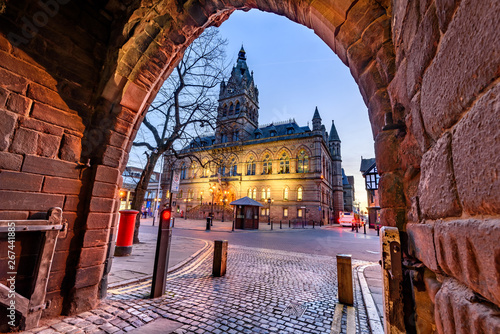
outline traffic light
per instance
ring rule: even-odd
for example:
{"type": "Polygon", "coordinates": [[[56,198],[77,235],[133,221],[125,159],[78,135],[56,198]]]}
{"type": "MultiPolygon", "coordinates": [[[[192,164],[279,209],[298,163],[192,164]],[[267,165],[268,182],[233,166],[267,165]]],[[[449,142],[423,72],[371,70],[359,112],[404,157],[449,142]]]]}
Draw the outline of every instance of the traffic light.
{"type": "Polygon", "coordinates": [[[167,222],[169,222],[171,218],[171,210],[170,208],[168,209],[164,209],[161,213],[161,220],[167,222]]]}

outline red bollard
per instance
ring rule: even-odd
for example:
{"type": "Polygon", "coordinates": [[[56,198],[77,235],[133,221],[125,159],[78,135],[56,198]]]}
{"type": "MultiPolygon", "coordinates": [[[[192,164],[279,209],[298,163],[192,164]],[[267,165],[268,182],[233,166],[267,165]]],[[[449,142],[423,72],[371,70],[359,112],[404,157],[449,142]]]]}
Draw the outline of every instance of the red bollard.
{"type": "Polygon", "coordinates": [[[136,217],[139,211],[135,210],[119,210],[120,215],[120,219],[117,236],[116,245],[115,249],[114,256],[128,256],[131,254],[136,217]]]}

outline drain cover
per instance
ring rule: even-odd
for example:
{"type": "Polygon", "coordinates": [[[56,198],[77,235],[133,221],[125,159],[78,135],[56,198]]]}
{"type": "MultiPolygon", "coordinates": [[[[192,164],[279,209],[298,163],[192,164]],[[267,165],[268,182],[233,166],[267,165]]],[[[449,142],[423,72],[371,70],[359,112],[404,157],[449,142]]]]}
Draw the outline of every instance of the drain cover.
{"type": "Polygon", "coordinates": [[[288,305],[283,312],[283,315],[288,316],[294,316],[298,318],[299,318],[304,314],[307,309],[307,307],[297,303],[292,303],[288,305]]]}

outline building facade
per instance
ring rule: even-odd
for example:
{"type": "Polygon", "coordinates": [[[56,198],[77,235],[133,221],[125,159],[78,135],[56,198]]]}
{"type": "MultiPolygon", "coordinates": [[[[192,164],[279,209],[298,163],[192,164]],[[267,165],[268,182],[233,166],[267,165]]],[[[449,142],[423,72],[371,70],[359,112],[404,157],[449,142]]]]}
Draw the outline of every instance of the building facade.
{"type": "Polygon", "coordinates": [[[367,198],[368,208],[367,206],[369,227],[375,227],[380,224],[380,206],[379,193],[378,186],[380,177],[378,173],[375,158],[365,159],[361,158],[360,172],[361,172],[365,180],[365,187],[367,194],[367,198]]]}
{"type": "MultiPolygon", "coordinates": [[[[175,168],[180,174],[180,190],[172,196],[173,209],[177,214],[198,217],[205,216],[210,210],[218,219],[220,214],[231,215],[232,209],[228,205],[231,201],[247,196],[264,204],[260,211],[261,221],[267,219],[288,221],[312,220],[326,224],[333,222],[344,208],[341,162],[341,142],[333,122],[328,135],[317,107],[312,118],[312,129],[308,126],[299,126],[293,119],[260,126],[258,122],[259,112],[258,90],[254,82],[253,73],[249,71],[246,61],[246,53],[242,47],[228,82],[221,82],[219,104],[215,134],[197,138],[182,152],[188,157],[171,164],[165,163],[165,174],[167,178],[171,175],[170,168],[175,168]]],[[[168,197],[169,181],[164,192],[168,197]]]]}

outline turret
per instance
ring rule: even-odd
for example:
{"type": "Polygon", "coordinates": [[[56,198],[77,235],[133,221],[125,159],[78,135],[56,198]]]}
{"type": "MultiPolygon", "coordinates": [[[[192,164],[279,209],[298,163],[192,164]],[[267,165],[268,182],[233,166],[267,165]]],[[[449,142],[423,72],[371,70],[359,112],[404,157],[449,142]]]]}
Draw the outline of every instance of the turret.
{"type": "Polygon", "coordinates": [[[331,154],[334,159],[341,159],[341,141],[338,134],[333,120],[332,121],[331,129],[329,134],[328,143],[329,149],[331,154]]]}
{"type": "Polygon", "coordinates": [[[312,121],[313,127],[313,131],[319,131],[321,130],[322,120],[319,114],[318,108],[316,107],[313,117],[312,121]]]}

